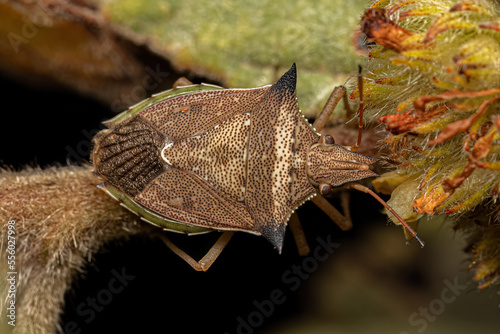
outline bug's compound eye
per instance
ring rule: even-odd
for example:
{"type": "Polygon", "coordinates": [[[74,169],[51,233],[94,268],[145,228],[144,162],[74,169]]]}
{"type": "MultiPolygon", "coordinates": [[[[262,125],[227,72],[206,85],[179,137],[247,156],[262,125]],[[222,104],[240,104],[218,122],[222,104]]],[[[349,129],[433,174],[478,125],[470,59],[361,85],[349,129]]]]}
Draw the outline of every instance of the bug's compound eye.
{"type": "Polygon", "coordinates": [[[329,144],[330,145],[335,143],[335,142],[334,138],[330,135],[326,135],[325,134],[324,139],[325,144],[329,144]]]}
{"type": "Polygon", "coordinates": [[[321,135],[321,136],[318,141],[318,144],[325,145],[331,145],[335,144],[335,142],[334,138],[330,135],[326,134],[327,135],[321,135]]]}
{"type": "Polygon", "coordinates": [[[320,193],[324,196],[326,196],[330,194],[332,189],[332,186],[329,184],[321,183],[319,186],[320,193]]]}

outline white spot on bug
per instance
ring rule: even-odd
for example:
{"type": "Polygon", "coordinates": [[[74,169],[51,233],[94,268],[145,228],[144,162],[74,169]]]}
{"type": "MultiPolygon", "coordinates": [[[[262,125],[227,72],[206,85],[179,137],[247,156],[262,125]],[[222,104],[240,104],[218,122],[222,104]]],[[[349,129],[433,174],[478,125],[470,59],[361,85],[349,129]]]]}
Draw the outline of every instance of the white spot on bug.
{"type": "Polygon", "coordinates": [[[243,186],[241,188],[241,194],[242,194],[240,198],[239,197],[238,201],[243,202],[245,199],[246,188],[247,187],[243,186]]]}
{"type": "Polygon", "coordinates": [[[171,166],[172,165],[171,163],[166,156],[166,153],[169,148],[173,146],[173,142],[171,140],[167,139],[167,142],[163,149],[162,148],[161,155],[162,159],[169,165],[171,166]]]}

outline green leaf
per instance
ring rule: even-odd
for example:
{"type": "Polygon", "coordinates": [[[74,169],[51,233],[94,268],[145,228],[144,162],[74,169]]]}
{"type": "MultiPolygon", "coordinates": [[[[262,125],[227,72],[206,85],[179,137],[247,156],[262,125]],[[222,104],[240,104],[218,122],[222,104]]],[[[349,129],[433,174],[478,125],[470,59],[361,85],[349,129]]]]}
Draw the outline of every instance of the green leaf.
{"type": "Polygon", "coordinates": [[[261,1],[251,0],[243,2],[234,0],[219,1],[197,0],[166,0],[160,1],[108,0],[103,3],[103,10],[113,22],[124,26],[150,41],[149,46],[172,61],[177,68],[186,69],[222,82],[227,87],[241,88],[254,87],[272,83],[296,61],[298,70],[298,95],[301,108],[306,115],[313,115],[320,109],[335,86],[344,83],[350,73],[354,73],[358,64],[364,64],[364,59],[354,53],[353,36],[366,1],[345,2],[340,0],[302,1],[265,0],[261,1]]]}

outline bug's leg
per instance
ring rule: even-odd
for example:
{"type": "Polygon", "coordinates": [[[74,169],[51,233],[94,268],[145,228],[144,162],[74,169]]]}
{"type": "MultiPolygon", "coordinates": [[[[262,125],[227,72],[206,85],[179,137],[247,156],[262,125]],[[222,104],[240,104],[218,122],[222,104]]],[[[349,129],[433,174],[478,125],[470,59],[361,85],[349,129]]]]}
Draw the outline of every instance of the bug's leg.
{"type": "Polygon", "coordinates": [[[305,235],[298,217],[297,213],[293,213],[291,217],[289,223],[290,228],[294,237],[294,239],[296,243],[299,255],[301,256],[305,256],[309,254],[310,252],[310,248],[305,237],[305,235]]]}
{"type": "MultiPolygon", "coordinates": [[[[329,216],[329,218],[339,226],[341,230],[345,231],[352,228],[352,223],[350,219],[350,214],[343,215],[331,204],[322,196],[319,195],[312,198],[311,201],[319,207],[323,211],[329,216]]],[[[343,212],[348,212],[347,210],[343,212]]]]}
{"type": "Polygon", "coordinates": [[[344,94],[343,97],[342,96],[345,112],[345,117],[346,119],[350,119],[352,117],[353,111],[348,101],[348,97],[347,94],[344,94]]]}
{"type": "Polygon", "coordinates": [[[357,113],[359,121],[358,126],[358,136],[357,141],[355,145],[351,147],[351,151],[355,152],[360,147],[362,138],[363,126],[363,114],[364,110],[363,89],[362,69],[359,65],[358,78],[359,102],[358,111],[357,113]]]}
{"type": "Polygon", "coordinates": [[[179,248],[173,243],[161,232],[160,237],[165,244],[169,248],[177,255],[189,264],[193,268],[198,271],[206,271],[215,261],[221,253],[231,238],[234,232],[224,232],[201,260],[197,261],[185,252],[179,248]]]}
{"type": "Polygon", "coordinates": [[[349,222],[351,227],[350,228],[352,227],[352,222],[350,212],[350,193],[347,191],[341,191],[340,194],[340,204],[342,208],[342,210],[344,214],[345,219],[349,222]]]}
{"type": "Polygon", "coordinates": [[[193,83],[191,81],[184,77],[180,77],[174,82],[173,87],[174,88],[180,88],[178,87],[193,85],[193,83]]]}
{"type": "Polygon", "coordinates": [[[335,108],[338,103],[346,94],[346,88],[342,86],[337,86],[339,87],[335,87],[325,105],[313,124],[313,126],[319,133],[324,127],[328,121],[335,108]]]}
{"type": "Polygon", "coordinates": [[[420,240],[416,233],[398,214],[381,198],[374,192],[370,189],[367,187],[357,183],[350,183],[343,186],[348,187],[349,187],[369,194],[382,204],[385,208],[395,216],[409,233],[412,237],[413,237],[420,243],[421,247],[424,247],[424,243],[420,240]]]}

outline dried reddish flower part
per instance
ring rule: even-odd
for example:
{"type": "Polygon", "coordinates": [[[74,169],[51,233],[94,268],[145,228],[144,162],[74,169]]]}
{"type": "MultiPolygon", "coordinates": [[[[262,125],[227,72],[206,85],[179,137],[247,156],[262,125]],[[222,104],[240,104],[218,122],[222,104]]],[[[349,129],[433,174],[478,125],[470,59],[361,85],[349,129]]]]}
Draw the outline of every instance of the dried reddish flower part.
{"type": "Polygon", "coordinates": [[[459,3],[450,8],[449,12],[464,11],[472,11],[476,12],[483,13],[483,11],[477,2],[473,1],[466,0],[459,3]]]}
{"type": "MultiPolygon", "coordinates": [[[[434,214],[435,208],[441,204],[452,195],[457,188],[461,186],[464,181],[473,173],[478,164],[478,160],[479,160],[487,156],[490,151],[492,141],[497,133],[498,128],[494,127],[487,134],[479,138],[473,147],[469,160],[461,173],[449,179],[444,180],[441,185],[442,191],[444,191],[438,195],[440,196],[432,197],[430,201],[427,196],[423,195],[415,201],[414,206],[418,213],[423,214],[421,213],[434,214]]],[[[458,206],[445,210],[445,213],[453,213],[462,206],[458,204],[458,206]]],[[[493,99],[484,102],[492,102],[492,100],[500,99],[500,97],[493,99]]]]}
{"type": "Polygon", "coordinates": [[[415,0],[404,0],[406,1],[401,1],[395,4],[391,7],[389,9],[387,12],[388,17],[398,10],[406,6],[418,2],[415,0]]]}
{"type": "Polygon", "coordinates": [[[427,183],[435,173],[438,169],[439,166],[437,164],[432,166],[427,170],[427,171],[425,175],[419,185],[418,190],[421,191],[425,187],[427,183]]]}
{"type": "MultiPolygon", "coordinates": [[[[488,100],[483,101],[476,113],[475,113],[470,117],[466,119],[454,122],[450,124],[444,129],[440,132],[436,139],[429,142],[429,145],[434,145],[445,142],[449,140],[459,133],[463,132],[472,126],[480,117],[484,115],[489,105],[496,100],[500,99],[500,95],[496,97],[488,100]]],[[[497,91],[499,90],[489,90],[491,91],[468,92],[474,94],[470,96],[480,96],[485,94],[485,92],[497,91]]]]}
{"type": "Polygon", "coordinates": [[[441,17],[435,21],[429,29],[427,34],[424,40],[424,43],[427,43],[435,39],[439,34],[444,32],[450,29],[456,29],[461,28],[460,23],[454,22],[451,18],[447,17],[441,17]]]}
{"type": "Polygon", "coordinates": [[[385,129],[393,134],[400,134],[410,132],[417,126],[421,124],[426,123],[435,118],[442,116],[447,109],[445,106],[438,106],[429,110],[426,114],[420,113],[416,113],[414,109],[409,110],[401,114],[395,114],[383,116],[378,119],[380,123],[385,123],[385,129]]]}
{"type": "Polygon", "coordinates": [[[500,185],[500,183],[496,183],[492,190],[492,197],[494,198],[494,202],[496,202],[497,198],[500,185]]]}
{"type": "Polygon", "coordinates": [[[471,222],[483,216],[489,222],[497,221],[494,230],[490,226],[471,240],[478,254],[475,278],[481,288],[500,281],[500,249],[498,245],[500,234],[500,207],[497,203],[500,174],[499,148],[500,138],[500,67],[500,45],[497,36],[500,31],[500,13],[495,2],[478,0],[448,1],[387,0],[375,2],[362,19],[362,30],[378,44],[369,54],[373,65],[367,75],[365,102],[367,115],[374,114],[390,134],[384,143],[390,147],[390,159],[398,161],[398,173],[416,178],[419,184],[412,202],[394,192],[391,201],[403,207],[413,208],[418,214],[463,213],[453,219],[467,216],[461,230],[472,231],[471,222]],[[490,203],[494,203],[496,214],[492,216],[490,203]]]}
{"type": "Polygon", "coordinates": [[[436,20],[433,23],[429,29],[423,43],[426,43],[434,39],[437,35],[448,30],[455,29],[464,29],[474,27],[474,23],[470,23],[455,15],[455,12],[474,12],[478,13],[485,14],[483,9],[477,2],[471,1],[464,1],[459,3],[454,6],[446,13],[441,16],[436,20]]]}
{"type": "Polygon", "coordinates": [[[397,25],[385,16],[385,9],[379,8],[367,10],[360,22],[362,32],[371,40],[373,40],[378,44],[393,50],[399,53],[407,49],[409,45],[404,45],[404,43],[409,37],[413,36],[413,33],[397,25]]]}
{"type": "Polygon", "coordinates": [[[479,28],[484,29],[489,29],[497,31],[500,31],[500,22],[486,22],[488,23],[483,23],[479,24],[479,28]]]}
{"type": "MultiPolygon", "coordinates": [[[[471,163],[467,163],[464,169],[460,174],[456,176],[451,179],[447,179],[443,181],[442,186],[443,190],[451,195],[455,190],[457,188],[463,183],[463,181],[471,175],[475,168],[475,165],[471,163]]],[[[436,205],[442,204],[440,203],[436,203],[436,205]]]]}
{"type": "MultiPolygon", "coordinates": [[[[494,162],[484,162],[476,161],[475,163],[477,167],[494,171],[500,171],[500,161],[494,162]]],[[[494,135],[499,135],[500,133],[500,118],[496,118],[494,121],[495,125],[494,135]]],[[[492,191],[492,196],[495,197],[495,201],[496,203],[496,198],[498,194],[498,191],[499,183],[496,183],[492,191]]],[[[490,142],[496,139],[495,136],[493,136],[490,140],[490,142]]]]}
{"type": "Polygon", "coordinates": [[[417,112],[425,113],[425,108],[428,103],[457,98],[469,98],[485,96],[496,94],[500,93],[500,89],[489,89],[491,90],[475,91],[471,91],[451,90],[439,95],[424,95],[414,101],[414,107],[417,112]]]}
{"type": "Polygon", "coordinates": [[[472,153],[470,159],[475,161],[481,159],[485,157],[489,154],[491,146],[491,144],[496,133],[496,131],[490,131],[488,134],[478,139],[472,150],[472,153]]]}
{"type": "Polygon", "coordinates": [[[434,214],[434,209],[439,205],[449,198],[450,193],[441,188],[440,190],[436,190],[429,195],[424,194],[420,197],[416,199],[413,204],[413,207],[416,212],[420,214],[434,214]]]}

